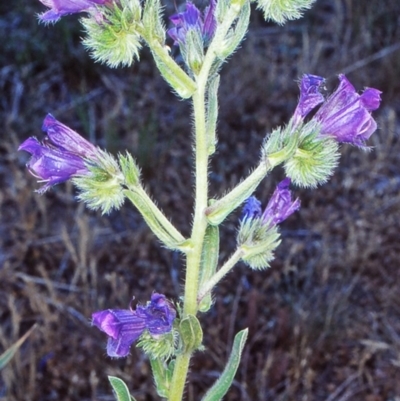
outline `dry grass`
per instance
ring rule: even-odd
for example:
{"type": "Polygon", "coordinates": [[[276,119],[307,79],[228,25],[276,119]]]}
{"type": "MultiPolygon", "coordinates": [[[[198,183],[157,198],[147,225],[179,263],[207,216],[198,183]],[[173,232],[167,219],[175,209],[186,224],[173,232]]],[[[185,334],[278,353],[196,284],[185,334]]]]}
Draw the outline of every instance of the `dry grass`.
{"type": "MultiPolygon", "coordinates": [[[[272,268],[265,272],[253,272],[240,265],[217,289],[215,308],[201,318],[205,331],[206,352],[195,355],[187,396],[188,400],[197,401],[224,366],[235,331],[249,326],[249,340],[229,400],[294,401],[400,401],[400,142],[399,137],[400,5],[397,0],[373,0],[365,2],[319,0],[305,19],[281,27],[261,22],[261,14],[255,13],[246,43],[223,70],[222,78],[218,152],[212,162],[211,186],[215,194],[235,185],[254,163],[265,132],[287,120],[297,104],[296,79],[306,72],[327,76],[332,87],[336,84],[335,74],[345,71],[357,87],[371,86],[383,90],[383,105],[377,114],[380,130],[371,138],[372,152],[368,153],[344,146],[340,167],[330,182],[317,190],[295,190],[302,200],[302,210],[282,226],[283,240],[272,268]]],[[[71,185],[61,185],[42,197],[32,192],[38,185],[23,167],[27,156],[16,152],[19,143],[31,134],[40,136],[41,120],[48,111],[95,142],[114,151],[127,148],[139,157],[150,191],[183,233],[189,233],[192,202],[190,133],[188,126],[189,104],[177,101],[159,77],[147,52],[142,52],[142,62],[129,69],[116,71],[93,65],[79,43],[79,27],[71,17],[53,27],[38,27],[32,13],[40,11],[40,3],[17,1],[0,4],[0,31],[4,41],[0,58],[1,118],[3,122],[3,139],[0,144],[0,350],[5,349],[37,321],[38,328],[10,365],[0,375],[0,399],[10,401],[113,400],[105,375],[113,374],[129,381],[134,396],[140,401],[156,399],[146,358],[133,348],[131,358],[111,361],[104,353],[105,337],[88,324],[92,312],[101,308],[126,307],[133,295],[145,301],[154,289],[176,299],[182,287],[181,257],[161,249],[134,209],[128,205],[122,211],[103,218],[75,202],[71,185]]],[[[235,215],[223,225],[223,259],[234,247],[236,224],[235,215]]],[[[266,200],[282,172],[278,170],[256,193],[266,200]]]]}

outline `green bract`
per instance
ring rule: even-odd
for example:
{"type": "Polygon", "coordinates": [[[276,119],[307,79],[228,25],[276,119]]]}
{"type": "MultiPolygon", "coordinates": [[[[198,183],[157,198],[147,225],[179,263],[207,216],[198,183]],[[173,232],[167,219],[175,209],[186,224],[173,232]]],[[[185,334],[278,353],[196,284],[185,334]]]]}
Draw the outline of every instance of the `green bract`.
{"type": "Polygon", "coordinates": [[[320,136],[320,126],[316,123],[311,121],[298,129],[299,135],[298,146],[292,157],[287,160],[284,165],[286,175],[291,178],[293,183],[302,187],[315,187],[328,181],[338,163],[339,156],[339,144],[333,138],[320,136]]]}
{"type": "Polygon", "coordinates": [[[257,0],[257,8],[263,11],[265,20],[273,20],[279,24],[283,24],[287,20],[291,20],[298,19],[301,17],[304,10],[311,8],[311,7],[315,0],[257,0]]]}
{"type": "Polygon", "coordinates": [[[134,59],[139,59],[139,52],[141,48],[141,36],[139,32],[141,16],[141,5],[139,1],[135,0],[122,0],[119,2],[114,2],[110,8],[103,7],[102,21],[97,17],[93,16],[82,18],[81,22],[87,35],[83,40],[83,44],[88,48],[92,56],[95,60],[106,64],[111,67],[125,66],[129,66],[133,63],[134,59]]]}
{"type": "Polygon", "coordinates": [[[281,242],[277,226],[269,227],[262,218],[246,219],[242,220],[237,239],[238,248],[242,251],[242,261],[253,269],[258,270],[270,267],[269,262],[274,259],[274,252],[281,242]]]}
{"type": "Polygon", "coordinates": [[[90,174],[74,177],[73,182],[77,187],[79,191],[78,199],[84,201],[90,209],[97,210],[101,210],[103,214],[107,214],[113,209],[118,209],[122,206],[125,197],[122,191],[122,185],[124,182],[124,177],[117,162],[113,156],[106,152],[99,150],[99,157],[96,163],[86,163],[90,174]]]}

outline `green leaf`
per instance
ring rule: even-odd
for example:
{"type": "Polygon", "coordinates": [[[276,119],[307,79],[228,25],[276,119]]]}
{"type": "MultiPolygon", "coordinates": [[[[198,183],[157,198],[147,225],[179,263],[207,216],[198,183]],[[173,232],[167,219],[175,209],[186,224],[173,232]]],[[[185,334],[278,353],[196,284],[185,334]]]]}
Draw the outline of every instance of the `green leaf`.
{"type": "Polygon", "coordinates": [[[187,317],[181,320],[179,327],[179,331],[182,339],[183,345],[183,352],[189,352],[193,351],[197,349],[201,346],[203,338],[203,334],[202,329],[200,323],[197,318],[193,315],[188,315],[187,317]]]}
{"type": "Polygon", "coordinates": [[[218,401],[222,399],[225,395],[229,389],[232,383],[240,362],[241,356],[247,337],[248,333],[248,329],[245,329],[236,334],[233,346],[232,351],[227,364],[222,374],[212,387],[210,388],[202,399],[202,401],[218,401]]]}
{"type": "Polygon", "coordinates": [[[169,384],[167,381],[167,375],[168,369],[167,371],[166,363],[159,358],[157,359],[149,358],[152,370],[157,393],[160,397],[167,398],[169,394],[169,384]]]}
{"type": "Polygon", "coordinates": [[[134,397],[130,395],[128,388],[124,381],[116,377],[112,376],[108,376],[109,381],[115,393],[116,400],[119,401],[136,401],[134,397]]]}
{"type": "Polygon", "coordinates": [[[216,73],[210,80],[208,87],[207,96],[207,118],[206,125],[207,143],[208,153],[210,156],[215,152],[217,143],[216,132],[217,123],[218,115],[218,91],[220,80],[220,76],[216,73]]]}
{"type": "Polygon", "coordinates": [[[241,9],[235,26],[229,30],[225,39],[222,46],[216,51],[217,55],[220,59],[224,60],[232,54],[237,48],[243,39],[247,31],[250,19],[251,8],[250,7],[250,1],[246,1],[241,9]]]}
{"type": "MultiPolygon", "coordinates": [[[[200,278],[199,287],[200,288],[215,274],[218,262],[219,250],[219,230],[218,226],[209,225],[206,230],[203,245],[201,264],[200,278]]],[[[210,308],[212,304],[212,297],[211,293],[207,293],[201,301],[199,305],[199,310],[202,312],[207,312],[210,308]]]]}
{"type": "Polygon", "coordinates": [[[9,361],[10,361],[17,351],[29,336],[36,327],[36,324],[27,332],[16,342],[10,347],[2,354],[0,356],[0,370],[4,368],[9,361]]]}

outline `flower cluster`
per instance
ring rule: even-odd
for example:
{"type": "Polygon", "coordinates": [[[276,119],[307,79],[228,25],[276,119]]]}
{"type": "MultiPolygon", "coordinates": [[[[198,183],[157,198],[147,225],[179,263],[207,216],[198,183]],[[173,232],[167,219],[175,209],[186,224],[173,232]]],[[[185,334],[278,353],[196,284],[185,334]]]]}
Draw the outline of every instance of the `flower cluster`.
{"type": "Polygon", "coordinates": [[[365,147],[365,143],[376,130],[377,125],[370,112],[379,108],[381,91],[373,88],[366,88],[360,96],[345,75],[341,74],[339,77],[339,86],[333,94],[325,100],[323,96],[319,91],[320,86],[324,83],[324,78],[311,75],[304,75],[301,81],[300,88],[300,99],[292,120],[293,124],[297,125],[318,105],[323,103],[315,115],[312,120],[320,125],[320,136],[333,138],[340,143],[349,143],[361,147],[365,147]]]}
{"type": "Polygon", "coordinates": [[[174,27],[168,30],[168,35],[174,40],[174,44],[181,45],[185,43],[188,32],[195,31],[199,33],[206,47],[207,45],[214,35],[216,27],[216,21],[214,15],[216,3],[215,0],[211,0],[210,5],[204,11],[204,17],[193,3],[189,1],[186,4],[186,11],[174,15],[169,18],[174,25],[174,27]]]}
{"type": "Polygon", "coordinates": [[[112,309],[95,312],[92,316],[92,324],[108,335],[107,354],[112,357],[124,357],[128,355],[130,347],[146,330],[153,337],[158,337],[171,332],[176,315],[176,312],[172,305],[163,294],[154,293],[146,306],[138,305],[135,310],[130,309],[126,310],[112,309]]]}
{"type": "Polygon", "coordinates": [[[89,172],[87,164],[96,161],[99,156],[99,149],[87,141],[77,133],[57,120],[49,113],[44,120],[42,130],[48,134],[41,143],[34,137],[29,138],[21,144],[18,150],[23,150],[29,152],[32,156],[27,164],[29,171],[42,182],[46,182],[44,186],[37,191],[43,193],[54,185],[68,180],[73,177],[87,175],[89,172]]]}

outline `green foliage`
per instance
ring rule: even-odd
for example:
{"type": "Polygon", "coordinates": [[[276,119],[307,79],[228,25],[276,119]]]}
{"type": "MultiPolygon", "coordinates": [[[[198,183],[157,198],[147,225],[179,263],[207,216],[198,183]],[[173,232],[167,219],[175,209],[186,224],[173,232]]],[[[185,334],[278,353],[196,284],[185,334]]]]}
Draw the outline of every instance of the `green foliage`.
{"type": "Polygon", "coordinates": [[[271,134],[267,136],[263,144],[262,151],[263,157],[272,168],[278,165],[292,157],[298,146],[298,136],[297,132],[292,132],[290,125],[286,129],[279,128],[275,129],[271,134]]]}
{"type": "Polygon", "coordinates": [[[12,358],[29,336],[36,327],[36,325],[35,325],[27,332],[17,341],[0,355],[0,370],[3,369],[12,358]]]}
{"type": "Polygon", "coordinates": [[[283,24],[287,20],[292,20],[301,18],[303,11],[311,7],[315,0],[257,0],[257,4],[258,8],[262,10],[264,14],[264,18],[267,20],[273,20],[279,24],[283,24]]]}
{"type": "Polygon", "coordinates": [[[219,74],[217,74],[210,78],[207,90],[207,113],[206,128],[207,142],[208,154],[211,156],[215,152],[217,143],[216,130],[217,126],[218,112],[218,91],[220,80],[219,74]]]}
{"type": "Polygon", "coordinates": [[[124,190],[123,193],[136,207],[149,227],[153,232],[167,248],[176,250],[181,249],[180,246],[187,246],[183,237],[165,217],[146,193],[142,187],[138,186],[135,188],[131,188],[128,190],[124,190]]]}
{"type": "Polygon", "coordinates": [[[211,388],[210,388],[202,399],[202,401],[220,401],[225,395],[229,389],[232,383],[237,370],[241,359],[241,355],[248,335],[248,329],[245,329],[236,334],[230,357],[226,366],[223,372],[219,378],[211,388]]]}
{"type": "Polygon", "coordinates": [[[234,53],[242,41],[247,31],[250,19],[251,10],[250,5],[250,1],[245,1],[242,6],[240,10],[239,14],[235,23],[229,30],[220,46],[216,50],[217,55],[219,59],[224,60],[234,53]]]}
{"type": "Polygon", "coordinates": [[[112,8],[102,7],[103,17],[102,21],[97,20],[101,17],[96,16],[92,16],[80,19],[87,36],[83,39],[83,43],[90,51],[92,56],[95,60],[114,68],[121,66],[129,66],[133,63],[134,59],[139,59],[139,53],[141,46],[141,36],[139,32],[139,27],[141,15],[141,6],[139,0],[122,0],[119,2],[114,2],[112,8]]]}
{"type": "Polygon", "coordinates": [[[337,165],[340,156],[338,142],[332,138],[319,136],[320,130],[318,125],[312,121],[299,128],[299,141],[298,146],[293,156],[286,161],[284,165],[286,175],[291,178],[293,183],[302,187],[309,187],[313,188],[328,181],[337,165]]]}
{"type": "Polygon", "coordinates": [[[176,331],[172,330],[171,332],[160,335],[156,337],[153,336],[146,330],[141,336],[136,346],[143,349],[144,352],[152,359],[162,359],[164,360],[170,358],[174,353],[178,335],[176,331]]]}
{"type": "Polygon", "coordinates": [[[198,75],[200,71],[203,64],[204,56],[204,44],[202,36],[202,32],[198,29],[192,29],[187,32],[185,39],[185,44],[180,44],[181,53],[184,60],[189,69],[194,75],[198,75]]]}
{"type": "MultiPolygon", "coordinates": [[[[219,251],[219,230],[218,226],[213,226],[209,225],[206,230],[206,231],[203,243],[203,248],[202,252],[200,273],[199,288],[200,288],[215,274],[218,263],[219,251]]],[[[211,293],[207,293],[201,301],[199,305],[199,310],[202,312],[207,312],[211,308],[212,304],[212,297],[211,293]]]]}
{"type": "Polygon", "coordinates": [[[87,165],[90,173],[73,178],[73,182],[77,187],[79,191],[78,199],[85,202],[90,209],[97,210],[101,210],[103,214],[107,214],[113,209],[118,209],[122,206],[125,197],[121,186],[124,182],[124,177],[115,158],[107,152],[99,150],[99,158],[94,162],[88,162],[87,165]]]}
{"type": "Polygon", "coordinates": [[[243,251],[242,261],[253,269],[258,270],[270,267],[269,262],[274,259],[274,250],[280,245],[280,235],[278,231],[277,226],[269,227],[267,222],[266,222],[261,218],[248,218],[241,221],[241,223],[237,239],[238,247],[243,251]]]}
{"type": "Polygon", "coordinates": [[[108,376],[109,381],[114,391],[114,394],[117,401],[136,401],[134,397],[130,395],[128,388],[124,381],[116,377],[112,376],[108,376]]]}
{"type": "Polygon", "coordinates": [[[200,323],[197,318],[193,315],[189,315],[180,321],[179,330],[181,338],[182,344],[182,351],[185,353],[191,352],[200,348],[203,340],[203,332],[200,323]]]}
{"type": "Polygon", "coordinates": [[[125,155],[119,155],[118,159],[121,170],[124,177],[125,184],[128,186],[135,186],[139,184],[140,180],[140,170],[133,158],[127,151],[125,155]]]}
{"type": "Polygon", "coordinates": [[[151,42],[151,41],[155,40],[163,46],[165,42],[165,28],[163,20],[162,11],[162,6],[160,0],[146,0],[144,8],[142,21],[143,27],[143,34],[147,41],[151,42]]]}
{"type": "Polygon", "coordinates": [[[154,359],[150,358],[150,361],[152,369],[153,376],[157,392],[160,397],[168,398],[169,394],[169,390],[172,379],[173,372],[175,364],[175,360],[173,360],[168,363],[160,359],[154,359]]]}

